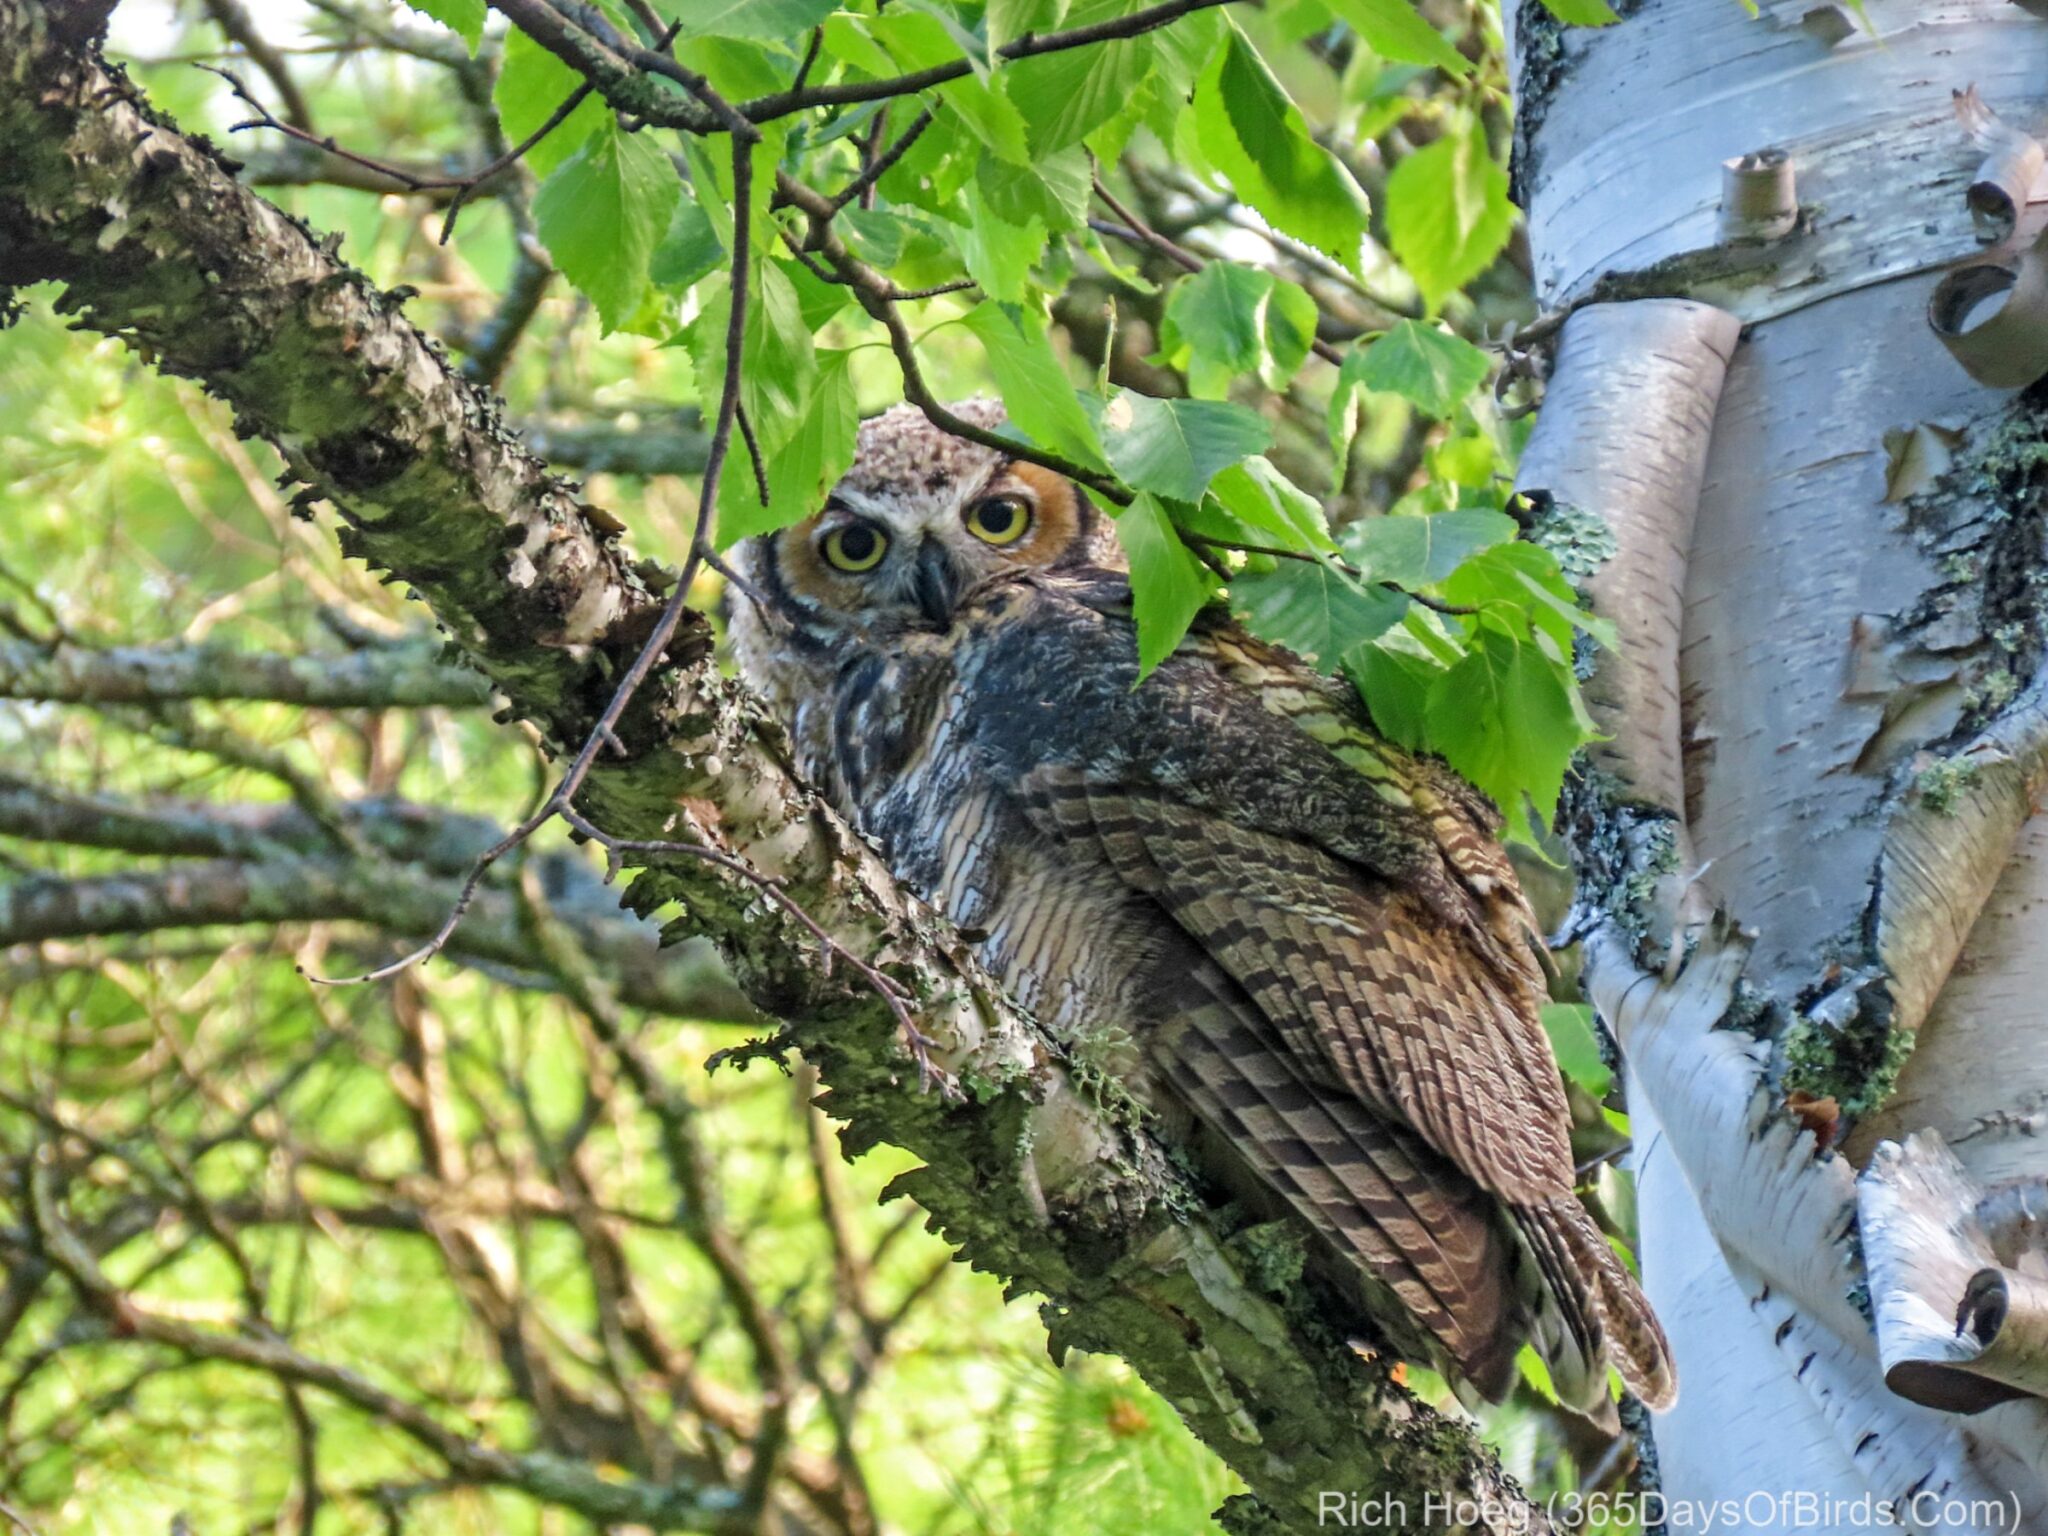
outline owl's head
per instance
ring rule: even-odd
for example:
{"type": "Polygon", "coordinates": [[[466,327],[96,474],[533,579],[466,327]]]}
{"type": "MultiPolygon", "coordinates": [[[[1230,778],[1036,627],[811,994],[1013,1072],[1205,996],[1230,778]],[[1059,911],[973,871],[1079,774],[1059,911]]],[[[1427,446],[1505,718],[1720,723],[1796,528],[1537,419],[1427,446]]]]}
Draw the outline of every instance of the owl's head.
{"type": "MultiPolygon", "coordinates": [[[[758,677],[763,658],[793,648],[840,651],[849,643],[887,644],[893,636],[947,629],[962,597],[990,577],[1023,570],[1122,564],[1109,523],[1077,487],[1053,472],[943,431],[906,403],[862,425],[853,464],[817,514],[788,529],[744,541],[735,553],[735,566],[755,592],[734,602],[734,638],[744,669],[758,677]]],[[[1000,403],[976,397],[950,408],[977,427],[999,428],[1005,420],[1000,403]]]]}

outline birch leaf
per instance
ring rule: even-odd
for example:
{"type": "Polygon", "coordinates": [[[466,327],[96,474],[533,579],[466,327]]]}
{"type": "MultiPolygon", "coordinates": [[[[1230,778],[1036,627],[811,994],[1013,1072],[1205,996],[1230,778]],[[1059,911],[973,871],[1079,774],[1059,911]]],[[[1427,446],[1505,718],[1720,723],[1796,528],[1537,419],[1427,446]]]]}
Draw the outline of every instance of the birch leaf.
{"type": "Polygon", "coordinates": [[[649,281],[651,259],[680,198],[681,187],[671,163],[649,136],[625,134],[609,123],[555,169],[536,194],[533,209],[536,231],[564,276],[592,300],[606,332],[617,328],[633,311],[649,281]]]}
{"type": "Polygon", "coordinates": [[[1388,178],[1385,214],[1389,239],[1397,258],[1415,279],[1432,311],[1439,309],[1446,298],[1489,266],[1509,238],[1515,214],[1505,170],[1493,159],[1476,125],[1467,124],[1399,161],[1388,178]]]}
{"type": "Polygon", "coordinates": [[[1216,577],[1183,543],[1164,504],[1152,494],[1141,493],[1114,518],[1114,528],[1129,562],[1134,616],[1137,628],[1141,678],[1146,675],[1175,650],[1198,612],[1220,588],[1216,577]]]}

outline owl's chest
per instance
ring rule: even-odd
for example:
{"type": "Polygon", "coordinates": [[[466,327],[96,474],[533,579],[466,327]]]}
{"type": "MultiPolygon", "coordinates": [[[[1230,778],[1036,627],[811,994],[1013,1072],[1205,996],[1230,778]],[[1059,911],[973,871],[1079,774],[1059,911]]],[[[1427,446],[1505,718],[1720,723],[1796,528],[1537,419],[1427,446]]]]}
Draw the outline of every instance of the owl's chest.
{"type": "Polygon", "coordinates": [[[844,815],[878,845],[896,877],[943,912],[977,942],[982,959],[1016,999],[1059,1032],[1135,1023],[1158,963],[1178,934],[1153,902],[1136,895],[1096,853],[1048,838],[1030,823],[1000,766],[977,746],[988,701],[970,700],[951,687],[921,688],[913,677],[880,675],[835,715],[833,775],[844,815]]]}

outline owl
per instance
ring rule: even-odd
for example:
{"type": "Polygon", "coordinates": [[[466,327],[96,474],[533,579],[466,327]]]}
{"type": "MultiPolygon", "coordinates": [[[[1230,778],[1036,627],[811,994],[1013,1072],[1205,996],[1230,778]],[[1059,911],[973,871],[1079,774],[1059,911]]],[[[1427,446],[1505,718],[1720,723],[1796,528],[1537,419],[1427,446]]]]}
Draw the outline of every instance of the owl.
{"type": "MultiPolygon", "coordinates": [[[[1120,1066],[1221,1192],[1254,1211],[1298,1218],[1317,1274],[1368,1310],[1389,1342],[1497,1400],[1512,1386],[1519,1345],[1534,1341],[1565,1401],[1610,1422],[1606,1365],[1653,1408],[1672,1402],[1676,1384],[1662,1332],[1635,1282],[1575,1196],[1567,1103],[1538,1009],[1545,992],[1533,918],[1501,846],[1493,807],[1441,764],[1378,738],[1350,689],[1207,610],[1174,654],[1140,682],[1130,588],[1109,518],[1063,476],[945,432],[905,405],[863,425],[854,464],[815,517],[741,546],[732,636],[740,671],[787,722],[801,771],[881,851],[899,879],[959,925],[1012,996],[1061,1038],[1127,1041],[1120,1066]]],[[[1000,429],[1001,407],[975,400],[954,408],[975,425],[1000,429]]]]}

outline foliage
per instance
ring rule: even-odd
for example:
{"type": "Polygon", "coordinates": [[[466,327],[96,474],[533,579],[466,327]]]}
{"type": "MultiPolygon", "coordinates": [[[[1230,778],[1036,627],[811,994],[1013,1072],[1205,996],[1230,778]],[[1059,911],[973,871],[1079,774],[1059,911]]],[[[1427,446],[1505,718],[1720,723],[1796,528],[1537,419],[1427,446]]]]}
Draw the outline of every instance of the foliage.
{"type": "MultiPolygon", "coordinates": [[[[862,4],[819,15],[787,0],[686,8],[674,56],[733,104],[769,98],[800,72],[822,100],[811,111],[765,119],[755,157],[743,415],[758,473],[733,476],[716,543],[805,517],[851,451],[851,392],[890,393],[888,342],[899,370],[945,349],[948,374],[975,376],[953,327],[970,332],[1023,445],[1099,475],[1131,559],[1145,665],[1170,652],[1203,599],[1222,592],[1252,627],[1353,678],[1388,733],[1445,757],[1499,801],[1521,839],[1552,815],[1564,766],[1591,731],[1577,700],[1573,639],[1551,619],[1574,604],[1552,558],[1531,546],[1472,567],[1361,564],[1291,508],[1324,502],[1317,480],[1345,484],[1361,411],[1424,415],[1426,481],[1383,506],[1341,507],[1367,544],[1375,523],[1500,511],[1515,438],[1485,395],[1489,359],[1438,316],[1476,318],[1464,289],[1497,261],[1513,222],[1495,146],[1504,123],[1498,59],[1470,60],[1403,5],[1288,0],[1259,11],[1200,7],[1143,34],[1005,61],[999,48],[1027,30],[1084,29],[1136,12],[1129,0],[1022,9],[939,3],[874,13],[862,4]],[[1109,322],[1152,329],[1172,387],[1134,388],[1109,350],[1089,378],[1060,353],[1057,319],[1088,272],[1100,273],[1109,322]],[[1286,464],[1270,455],[1280,416],[1325,398],[1336,463],[1286,464]],[[965,60],[969,71],[911,98],[836,104],[831,95],[965,60]],[[1155,224],[1186,228],[1218,196],[1242,203],[1231,238],[1191,251],[1155,224]],[[1408,138],[1383,176],[1347,145],[1398,124],[1408,138]],[[1258,487],[1227,500],[1210,489],[1218,474],[1259,461],[1258,487]],[[854,193],[822,218],[789,184],[854,193]],[[848,356],[845,370],[820,370],[820,348],[848,356]],[[853,267],[820,243],[828,225],[853,267]],[[901,339],[877,321],[903,315],[901,339]]],[[[580,110],[548,140],[557,162],[534,207],[540,237],[604,322],[689,347],[705,412],[715,406],[730,285],[730,171],[707,141],[684,139],[685,199],[634,136],[580,110]],[[653,226],[672,230],[649,260],[653,226]]],[[[532,70],[505,71],[496,90],[524,124],[537,115],[532,70]]],[[[648,44],[623,6],[612,14],[621,35],[648,44]]]]}

